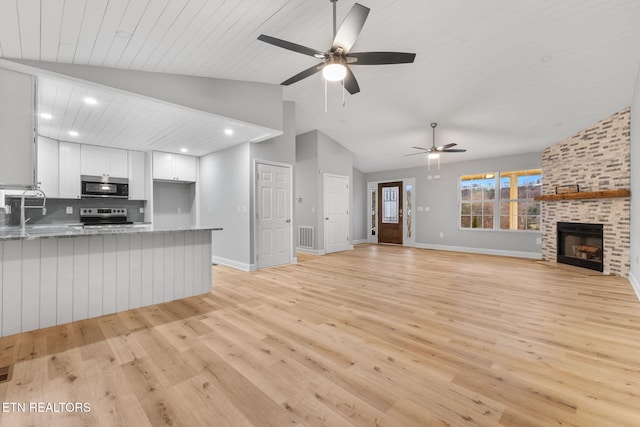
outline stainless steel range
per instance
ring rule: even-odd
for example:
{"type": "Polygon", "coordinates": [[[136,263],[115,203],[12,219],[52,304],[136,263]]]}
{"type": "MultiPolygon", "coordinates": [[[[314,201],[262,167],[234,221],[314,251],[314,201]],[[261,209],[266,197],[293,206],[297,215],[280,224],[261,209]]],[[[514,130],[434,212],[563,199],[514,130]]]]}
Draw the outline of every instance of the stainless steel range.
{"type": "Polygon", "coordinates": [[[127,220],[127,208],[122,208],[97,207],[95,208],[80,208],[80,219],[84,227],[94,227],[123,226],[132,225],[133,223],[127,220]]]}

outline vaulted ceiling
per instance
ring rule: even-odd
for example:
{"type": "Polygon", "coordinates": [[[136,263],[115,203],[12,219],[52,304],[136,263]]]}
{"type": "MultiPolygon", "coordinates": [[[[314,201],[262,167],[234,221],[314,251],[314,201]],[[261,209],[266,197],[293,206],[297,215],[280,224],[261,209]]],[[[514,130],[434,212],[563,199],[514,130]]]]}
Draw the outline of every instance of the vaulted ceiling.
{"type": "MultiPolygon", "coordinates": [[[[329,84],[325,113],[324,84],[319,74],[285,88],[285,99],[296,101],[296,133],[319,129],[354,152],[355,166],[365,172],[426,164],[424,156],[403,156],[416,151],[409,147],[431,145],[430,121],[439,123],[436,145],[455,142],[468,153],[443,155],[443,162],[538,151],[630,104],[640,58],[640,3],[636,0],[437,0],[359,0],[372,10],[353,51],[402,51],[418,53],[414,64],[352,67],[362,90],[342,103],[341,85],[329,84]]],[[[263,82],[277,84],[318,61],[312,58],[266,44],[255,39],[263,33],[324,51],[331,43],[332,21],[330,0],[8,0],[0,2],[0,57],[72,63],[263,82]]],[[[354,2],[343,0],[337,2],[339,24],[354,2]]]]}

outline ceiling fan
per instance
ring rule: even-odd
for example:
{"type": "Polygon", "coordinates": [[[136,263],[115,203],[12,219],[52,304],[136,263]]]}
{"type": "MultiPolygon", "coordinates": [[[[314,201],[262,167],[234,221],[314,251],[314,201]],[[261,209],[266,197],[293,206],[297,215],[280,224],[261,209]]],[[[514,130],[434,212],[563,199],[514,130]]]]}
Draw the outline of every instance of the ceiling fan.
{"type": "Polygon", "coordinates": [[[432,146],[428,148],[414,146],[413,148],[418,150],[422,150],[421,152],[408,154],[404,156],[411,156],[415,155],[428,154],[428,165],[430,169],[430,159],[438,159],[438,170],[439,168],[439,161],[440,153],[457,152],[466,152],[466,149],[455,149],[456,143],[451,143],[440,146],[435,147],[435,130],[438,124],[434,122],[435,123],[431,123],[432,131],[432,146]]]}
{"type": "Polygon", "coordinates": [[[281,85],[291,85],[322,70],[324,79],[331,81],[343,81],[344,87],[351,95],[358,93],[360,89],[357,80],[348,66],[353,65],[374,65],[412,63],[415,58],[415,53],[387,52],[366,52],[356,53],[351,51],[361,31],[368,16],[370,9],[356,2],[346,16],[340,27],[336,30],[336,0],[329,0],[333,5],[333,42],[329,50],[325,52],[262,34],[257,39],[288,50],[312,56],[323,61],[307,69],[282,82],[281,85]]]}

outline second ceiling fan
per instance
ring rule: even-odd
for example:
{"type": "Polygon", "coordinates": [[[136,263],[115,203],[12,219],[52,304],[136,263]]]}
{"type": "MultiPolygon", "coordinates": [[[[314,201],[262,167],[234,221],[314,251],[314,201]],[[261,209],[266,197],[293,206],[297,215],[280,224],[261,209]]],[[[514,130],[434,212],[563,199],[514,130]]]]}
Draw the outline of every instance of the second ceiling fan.
{"type": "Polygon", "coordinates": [[[356,2],[346,16],[340,27],[336,29],[336,0],[329,0],[333,5],[333,42],[329,50],[324,52],[284,40],[262,34],[257,39],[285,49],[322,59],[322,62],[299,73],[281,83],[283,85],[290,85],[314,74],[322,70],[324,79],[332,81],[343,81],[344,87],[351,95],[361,92],[358,83],[349,66],[354,65],[374,65],[412,63],[415,58],[415,53],[391,52],[350,52],[361,31],[368,16],[370,9],[356,2]]]}

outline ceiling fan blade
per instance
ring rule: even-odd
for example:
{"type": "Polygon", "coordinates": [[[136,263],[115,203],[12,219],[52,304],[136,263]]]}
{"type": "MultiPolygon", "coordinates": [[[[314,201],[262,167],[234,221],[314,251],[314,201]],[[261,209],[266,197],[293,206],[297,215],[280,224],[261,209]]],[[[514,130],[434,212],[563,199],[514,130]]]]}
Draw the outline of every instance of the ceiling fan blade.
{"type": "Polygon", "coordinates": [[[295,75],[280,84],[287,86],[291,84],[295,83],[320,71],[324,67],[324,63],[320,63],[309,68],[295,75]]]}
{"type": "Polygon", "coordinates": [[[347,91],[352,95],[356,94],[356,93],[360,92],[360,89],[357,80],[348,66],[346,66],[347,71],[346,75],[344,79],[344,86],[347,91]]]}
{"type": "Polygon", "coordinates": [[[420,152],[418,153],[413,153],[404,155],[405,157],[408,156],[420,155],[424,155],[428,153],[424,152],[420,152]]]}
{"type": "Polygon", "coordinates": [[[286,49],[296,52],[311,56],[319,57],[321,58],[325,56],[324,52],[304,46],[297,44],[273,37],[262,34],[258,37],[258,40],[286,49]]]}
{"type": "Polygon", "coordinates": [[[415,147],[411,147],[411,148],[425,151],[426,152],[430,151],[430,148],[428,148],[413,146],[415,147]]]}
{"type": "Polygon", "coordinates": [[[331,50],[334,51],[338,48],[342,48],[343,52],[347,54],[356,41],[358,36],[362,29],[369,13],[370,9],[357,3],[356,2],[348,13],[336,33],[331,50]]]}
{"type": "Polygon", "coordinates": [[[352,53],[348,54],[348,58],[356,58],[357,61],[349,64],[356,65],[377,65],[390,64],[413,63],[416,55],[415,53],[391,52],[363,52],[359,53],[352,53]]]}
{"type": "Polygon", "coordinates": [[[465,152],[468,150],[464,149],[445,149],[441,150],[438,151],[442,152],[465,152]]]}
{"type": "Polygon", "coordinates": [[[457,145],[456,143],[449,143],[451,144],[447,144],[440,146],[437,147],[437,150],[442,150],[453,147],[457,145]]]}

